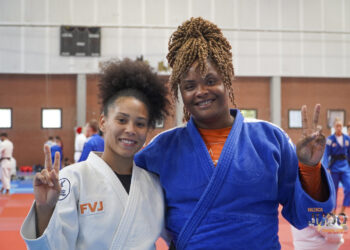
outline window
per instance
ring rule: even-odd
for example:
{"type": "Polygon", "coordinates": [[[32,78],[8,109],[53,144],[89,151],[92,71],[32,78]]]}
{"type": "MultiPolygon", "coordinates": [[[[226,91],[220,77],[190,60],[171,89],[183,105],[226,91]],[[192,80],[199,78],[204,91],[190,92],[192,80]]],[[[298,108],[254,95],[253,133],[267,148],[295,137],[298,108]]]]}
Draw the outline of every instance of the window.
{"type": "Polygon", "coordinates": [[[155,126],[155,128],[164,128],[164,120],[157,120],[155,126]]]}
{"type": "Polygon", "coordinates": [[[289,110],[288,113],[288,127],[291,128],[302,128],[302,121],[301,110],[297,110],[297,109],[295,110],[289,110]]]}
{"type": "Polygon", "coordinates": [[[0,128],[12,128],[12,109],[10,108],[0,108],[0,128]]]}
{"type": "Polygon", "coordinates": [[[61,128],[62,126],[62,110],[58,108],[48,108],[50,109],[43,108],[42,111],[42,128],[61,128]]]}
{"type": "Polygon", "coordinates": [[[245,118],[252,118],[256,119],[257,117],[257,110],[255,109],[242,109],[240,110],[242,114],[245,118]]]}

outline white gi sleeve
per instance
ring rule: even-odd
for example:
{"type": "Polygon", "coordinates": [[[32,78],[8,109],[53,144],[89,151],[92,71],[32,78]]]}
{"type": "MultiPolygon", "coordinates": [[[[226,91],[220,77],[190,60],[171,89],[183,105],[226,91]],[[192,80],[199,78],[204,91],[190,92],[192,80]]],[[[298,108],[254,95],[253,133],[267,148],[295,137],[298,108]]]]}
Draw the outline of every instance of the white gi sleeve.
{"type": "Polygon", "coordinates": [[[47,227],[44,232],[40,237],[36,238],[35,215],[35,211],[34,202],[21,228],[20,233],[27,245],[28,249],[69,249],[75,249],[79,230],[78,211],[77,201],[79,196],[78,191],[77,179],[67,175],[61,175],[61,171],[60,173],[61,193],[51,218],[47,227]]]}

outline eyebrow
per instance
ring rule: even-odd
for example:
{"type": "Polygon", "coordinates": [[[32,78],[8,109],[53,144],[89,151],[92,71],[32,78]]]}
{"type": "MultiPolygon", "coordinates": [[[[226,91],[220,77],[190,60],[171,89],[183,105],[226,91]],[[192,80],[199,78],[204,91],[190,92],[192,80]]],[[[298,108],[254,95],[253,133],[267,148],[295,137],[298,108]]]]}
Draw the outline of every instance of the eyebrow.
{"type": "Polygon", "coordinates": [[[208,78],[213,77],[217,77],[217,74],[212,73],[208,73],[205,77],[205,79],[208,78]]]}
{"type": "MultiPolygon", "coordinates": [[[[131,116],[129,114],[121,112],[118,112],[117,115],[121,115],[129,118],[131,116]]],[[[141,116],[137,117],[138,120],[143,120],[147,121],[147,118],[143,117],[139,117],[141,116]]]]}
{"type": "Polygon", "coordinates": [[[193,83],[196,81],[192,79],[184,79],[180,82],[185,83],[193,83]]]}

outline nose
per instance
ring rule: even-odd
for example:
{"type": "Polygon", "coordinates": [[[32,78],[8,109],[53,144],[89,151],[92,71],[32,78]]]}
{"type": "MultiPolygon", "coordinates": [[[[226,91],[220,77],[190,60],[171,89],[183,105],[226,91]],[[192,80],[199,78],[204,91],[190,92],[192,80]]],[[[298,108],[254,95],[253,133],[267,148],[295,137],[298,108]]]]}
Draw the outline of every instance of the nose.
{"type": "Polygon", "coordinates": [[[197,97],[204,97],[208,95],[208,91],[207,86],[204,86],[206,85],[202,83],[198,85],[197,93],[197,97]]]}
{"type": "Polygon", "coordinates": [[[134,135],[136,134],[135,127],[134,123],[130,121],[126,124],[125,132],[129,135],[134,135]]]}

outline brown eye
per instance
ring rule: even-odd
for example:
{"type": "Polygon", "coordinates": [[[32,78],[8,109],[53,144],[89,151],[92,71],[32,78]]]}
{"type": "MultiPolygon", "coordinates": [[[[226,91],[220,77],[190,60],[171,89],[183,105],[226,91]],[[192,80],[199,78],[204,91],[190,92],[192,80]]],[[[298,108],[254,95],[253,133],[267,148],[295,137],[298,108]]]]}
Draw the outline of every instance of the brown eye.
{"type": "Polygon", "coordinates": [[[117,121],[121,124],[125,124],[126,123],[126,119],[122,118],[118,118],[117,121]]]}
{"type": "Polygon", "coordinates": [[[146,126],[146,124],[142,122],[140,122],[136,124],[138,126],[136,127],[142,128],[146,126]]]}
{"type": "Polygon", "coordinates": [[[215,84],[216,82],[216,80],[214,79],[208,79],[207,81],[207,85],[209,85],[210,86],[215,84]]]}
{"type": "Polygon", "coordinates": [[[192,84],[187,84],[184,86],[184,90],[189,91],[194,89],[194,85],[192,84]]]}

